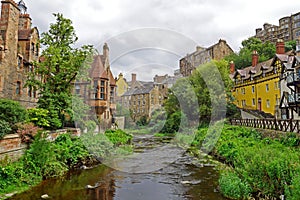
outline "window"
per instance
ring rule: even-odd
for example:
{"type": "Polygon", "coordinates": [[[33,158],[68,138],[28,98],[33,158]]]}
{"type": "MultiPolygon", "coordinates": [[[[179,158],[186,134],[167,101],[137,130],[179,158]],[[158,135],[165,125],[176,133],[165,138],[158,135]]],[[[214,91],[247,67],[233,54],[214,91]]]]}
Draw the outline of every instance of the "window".
{"type": "Polygon", "coordinates": [[[274,86],[275,90],[278,90],[280,87],[280,82],[279,81],[274,83],[275,85],[274,86]]]}
{"type": "Polygon", "coordinates": [[[266,92],[270,91],[269,90],[269,84],[266,84],[266,92]]]}
{"type": "Polygon", "coordinates": [[[114,102],[114,87],[111,87],[110,90],[110,102],[114,102]]]}
{"type": "Polygon", "coordinates": [[[268,98],[266,101],[266,107],[269,108],[270,108],[270,100],[268,98]]]}
{"type": "Polygon", "coordinates": [[[245,94],[245,88],[241,88],[241,93],[244,94],[245,94]]]}
{"type": "Polygon", "coordinates": [[[33,54],[35,51],[35,44],[33,43],[31,43],[31,48],[33,54]]]}
{"type": "Polygon", "coordinates": [[[94,98],[97,99],[98,97],[98,92],[99,88],[98,85],[98,81],[96,80],[94,80],[94,85],[93,83],[94,87],[94,98]]]}
{"type": "Polygon", "coordinates": [[[22,57],[18,56],[18,64],[17,69],[20,70],[22,66],[22,57]]]}
{"type": "Polygon", "coordinates": [[[78,94],[79,96],[80,92],[80,85],[75,85],[75,90],[76,94],[78,94]]]}
{"type": "Polygon", "coordinates": [[[298,31],[296,31],[295,35],[296,37],[300,37],[300,30],[298,31]]]}
{"type": "Polygon", "coordinates": [[[21,82],[19,81],[17,81],[16,90],[16,94],[19,95],[21,94],[21,82]]]}
{"type": "Polygon", "coordinates": [[[246,100],[242,100],[242,106],[245,107],[246,105],[246,100]]]}
{"type": "Polygon", "coordinates": [[[28,97],[32,97],[32,87],[29,87],[28,90],[28,97]]]}
{"type": "Polygon", "coordinates": [[[252,105],[255,106],[255,102],[256,102],[254,98],[252,100],[252,105]]]}
{"type": "Polygon", "coordinates": [[[105,81],[101,80],[100,89],[100,98],[101,100],[105,100],[105,81]]]}
{"type": "Polygon", "coordinates": [[[252,93],[256,92],[255,91],[255,87],[253,85],[252,87],[252,93]]]}

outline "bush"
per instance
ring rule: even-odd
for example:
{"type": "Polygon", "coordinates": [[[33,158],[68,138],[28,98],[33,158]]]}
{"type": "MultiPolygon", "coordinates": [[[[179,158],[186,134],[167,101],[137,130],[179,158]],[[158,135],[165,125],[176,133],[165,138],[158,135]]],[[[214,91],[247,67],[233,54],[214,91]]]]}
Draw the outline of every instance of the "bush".
{"type": "Polygon", "coordinates": [[[90,120],[86,122],[86,127],[88,132],[94,132],[96,128],[97,125],[95,121],[91,120],[90,120]]]}
{"type": "Polygon", "coordinates": [[[47,128],[49,128],[50,127],[49,116],[48,117],[49,112],[48,110],[41,108],[32,108],[27,110],[28,116],[28,122],[31,122],[40,127],[47,128]]]}
{"type": "Polygon", "coordinates": [[[0,139],[4,137],[5,135],[10,133],[12,130],[9,123],[3,120],[0,120],[0,139]]]}
{"type": "Polygon", "coordinates": [[[43,129],[36,126],[32,123],[25,123],[27,124],[22,123],[18,123],[17,125],[18,129],[17,132],[20,136],[22,140],[22,142],[29,143],[31,143],[34,139],[34,138],[38,133],[38,132],[42,130],[43,129]]]}
{"type": "Polygon", "coordinates": [[[229,197],[235,199],[246,199],[250,196],[251,192],[251,188],[248,184],[244,182],[239,178],[237,174],[231,171],[226,171],[222,173],[221,174],[219,180],[220,189],[222,194],[226,197],[229,197]]]}
{"type": "Polygon", "coordinates": [[[0,120],[3,120],[11,124],[12,125],[16,124],[16,123],[25,121],[26,117],[26,109],[21,106],[20,103],[12,100],[2,99],[0,99],[0,120]]]}
{"type": "Polygon", "coordinates": [[[125,132],[119,129],[117,130],[109,130],[105,131],[105,137],[106,135],[108,139],[116,146],[128,144],[130,144],[133,137],[132,135],[125,132]]]}

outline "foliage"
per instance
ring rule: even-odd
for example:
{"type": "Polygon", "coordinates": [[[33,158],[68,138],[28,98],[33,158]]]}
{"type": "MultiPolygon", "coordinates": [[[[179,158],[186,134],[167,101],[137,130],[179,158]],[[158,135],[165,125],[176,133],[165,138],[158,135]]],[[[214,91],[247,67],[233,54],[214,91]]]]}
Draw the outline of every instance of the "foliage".
{"type": "Polygon", "coordinates": [[[50,120],[48,115],[49,113],[49,111],[45,109],[41,108],[32,108],[27,110],[28,116],[27,122],[31,122],[40,127],[47,128],[51,127],[50,126],[50,120]]]}
{"type": "Polygon", "coordinates": [[[31,143],[34,139],[34,138],[38,133],[38,132],[42,130],[43,129],[36,126],[32,123],[19,123],[18,125],[17,123],[18,130],[17,128],[17,133],[20,135],[22,142],[29,143],[31,143]]]}
{"type": "Polygon", "coordinates": [[[251,193],[251,188],[247,183],[243,182],[235,172],[231,171],[225,171],[223,174],[222,172],[219,179],[219,183],[221,191],[221,192],[225,197],[229,197],[235,199],[247,199],[251,193]]]}
{"type": "Polygon", "coordinates": [[[137,126],[146,126],[148,124],[148,120],[146,116],[142,116],[136,123],[137,126]]]}
{"type": "MultiPolygon", "coordinates": [[[[211,116],[214,115],[214,118],[225,118],[227,104],[232,104],[232,99],[230,90],[231,88],[232,82],[229,77],[228,64],[224,59],[220,61],[214,61],[200,66],[195,70],[189,78],[185,78],[179,79],[169,91],[168,93],[168,97],[164,104],[164,107],[168,116],[163,129],[161,132],[169,133],[178,131],[179,127],[183,129],[197,123],[207,123],[211,120],[211,116]],[[180,115],[181,115],[187,120],[180,124],[180,115]],[[220,115],[224,114],[224,116],[220,115]]],[[[238,111],[230,108],[229,111],[233,114],[238,111]]]]}
{"type": "Polygon", "coordinates": [[[103,159],[104,158],[112,153],[114,149],[113,145],[104,134],[94,134],[93,132],[89,132],[82,135],[81,138],[82,143],[83,143],[91,155],[92,155],[99,159],[103,159]]]}
{"type": "Polygon", "coordinates": [[[12,126],[17,123],[25,121],[26,117],[26,109],[23,107],[22,107],[20,103],[12,100],[4,99],[0,99],[0,120],[3,120],[7,122],[12,126]]]}
{"type": "Polygon", "coordinates": [[[132,140],[133,136],[132,135],[127,133],[120,129],[116,130],[106,130],[105,132],[105,136],[116,146],[124,145],[126,144],[130,144],[132,140]]]}
{"type": "Polygon", "coordinates": [[[86,125],[87,129],[88,132],[92,132],[92,134],[95,130],[97,125],[95,121],[91,120],[87,120],[89,121],[86,121],[86,125]]]}
{"type": "Polygon", "coordinates": [[[3,120],[0,120],[0,139],[2,139],[5,135],[9,134],[12,130],[9,123],[3,120]]]}
{"type": "Polygon", "coordinates": [[[291,51],[292,50],[296,50],[296,40],[293,40],[285,42],[285,52],[291,51]]]}
{"type": "Polygon", "coordinates": [[[234,62],[237,69],[245,68],[246,67],[251,66],[252,62],[252,55],[253,51],[257,51],[257,52],[259,56],[259,62],[261,62],[265,61],[274,57],[276,50],[276,48],[274,44],[269,42],[268,41],[264,43],[259,39],[254,37],[250,37],[242,42],[242,47],[238,53],[233,53],[225,58],[228,62],[232,61],[234,62]]]}
{"type": "Polygon", "coordinates": [[[43,61],[39,63],[34,63],[37,67],[35,71],[29,74],[29,78],[26,85],[35,88],[40,91],[40,97],[38,103],[38,107],[49,111],[50,123],[50,128],[54,129],[59,128],[63,125],[66,115],[73,117],[74,112],[72,112],[72,90],[73,88],[71,83],[80,76],[83,78],[87,76],[88,69],[93,49],[91,46],[84,46],[80,48],[73,48],[78,38],[77,37],[71,20],[64,18],[62,14],[54,14],[57,22],[50,25],[50,30],[42,34],[40,42],[45,48],[41,56],[43,61]],[[37,79],[36,77],[42,77],[37,79]]]}
{"type": "MultiPolygon", "coordinates": [[[[221,136],[218,141],[213,150],[213,154],[222,159],[234,167],[234,171],[235,175],[227,171],[224,171],[225,174],[221,175],[220,186],[225,195],[227,194],[231,197],[237,198],[236,194],[232,191],[232,196],[230,196],[231,185],[226,185],[226,181],[228,184],[232,178],[235,177],[233,182],[250,186],[253,193],[261,193],[267,196],[272,196],[277,197],[281,195],[288,196],[288,199],[299,199],[299,194],[294,189],[299,180],[295,178],[300,172],[299,154],[298,147],[294,144],[298,144],[297,139],[293,134],[284,135],[279,139],[274,139],[267,137],[263,137],[262,134],[253,129],[230,126],[226,125],[223,130],[221,136]]],[[[192,145],[198,146],[202,146],[207,134],[207,128],[202,128],[197,131],[196,136],[192,145]]],[[[247,196],[249,192],[239,193],[240,196],[247,196]]]]}
{"type": "Polygon", "coordinates": [[[78,162],[82,160],[88,156],[88,153],[86,148],[79,138],[75,137],[72,138],[69,134],[62,134],[64,135],[60,135],[55,141],[54,144],[55,148],[55,152],[59,161],[65,163],[70,168],[77,164],[78,162]]]}

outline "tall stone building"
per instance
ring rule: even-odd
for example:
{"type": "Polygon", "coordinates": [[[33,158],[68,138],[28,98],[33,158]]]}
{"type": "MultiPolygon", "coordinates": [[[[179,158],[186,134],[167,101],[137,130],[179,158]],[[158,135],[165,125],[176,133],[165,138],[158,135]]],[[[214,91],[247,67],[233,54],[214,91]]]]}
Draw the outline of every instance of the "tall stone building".
{"type": "Polygon", "coordinates": [[[233,51],[231,47],[229,46],[225,40],[220,39],[219,42],[207,48],[199,47],[197,47],[195,52],[188,54],[184,57],[180,59],[179,64],[180,68],[180,72],[184,77],[189,76],[190,76],[193,70],[200,65],[211,61],[212,60],[220,60],[224,58],[225,56],[229,55],[234,52],[233,51]]]}
{"type": "Polygon", "coordinates": [[[115,96],[116,92],[116,82],[110,69],[109,50],[108,45],[105,43],[103,47],[103,55],[94,55],[93,62],[89,71],[89,75],[90,79],[89,81],[79,81],[79,80],[75,82],[75,93],[84,99],[85,103],[92,107],[91,108],[92,114],[95,114],[98,119],[99,123],[100,123],[101,129],[106,129],[111,127],[112,120],[116,110],[115,96]]]}
{"type": "Polygon", "coordinates": [[[32,62],[38,60],[39,54],[39,47],[38,43],[39,39],[39,33],[37,28],[32,26],[30,15],[27,12],[27,8],[25,4],[22,0],[17,3],[12,0],[3,0],[1,3],[0,35],[0,98],[6,98],[18,101],[23,105],[27,107],[34,107],[37,100],[37,95],[34,88],[28,88],[24,87],[27,78],[26,73],[35,69],[32,62]]]}
{"type": "Polygon", "coordinates": [[[281,39],[286,42],[286,41],[295,40],[299,37],[300,37],[300,12],[298,12],[298,13],[283,17],[279,19],[279,25],[280,26],[267,23],[263,24],[263,28],[257,28],[255,31],[255,37],[260,39],[263,42],[270,41],[268,42],[276,43],[278,39],[281,39]]]}

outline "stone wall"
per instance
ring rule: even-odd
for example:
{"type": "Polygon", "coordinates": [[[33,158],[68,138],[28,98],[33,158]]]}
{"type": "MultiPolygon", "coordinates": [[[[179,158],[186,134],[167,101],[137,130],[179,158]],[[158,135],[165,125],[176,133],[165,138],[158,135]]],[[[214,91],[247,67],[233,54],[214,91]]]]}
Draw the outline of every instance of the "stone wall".
{"type": "MultiPolygon", "coordinates": [[[[18,134],[10,134],[1,139],[0,142],[0,160],[2,160],[7,158],[10,160],[16,160],[22,156],[27,146],[25,143],[22,143],[21,139],[18,134]]],[[[69,128],[65,129],[62,129],[51,132],[49,132],[47,139],[50,141],[54,141],[58,136],[62,134],[69,133],[73,136],[75,136],[80,137],[81,133],[80,129],[74,128],[69,128]]]]}
{"type": "Polygon", "coordinates": [[[13,134],[5,136],[3,139],[0,140],[0,160],[7,158],[11,160],[15,160],[21,157],[23,154],[27,146],[27,145],[21,142],[21,139],[18,134],[13,134]]]}

